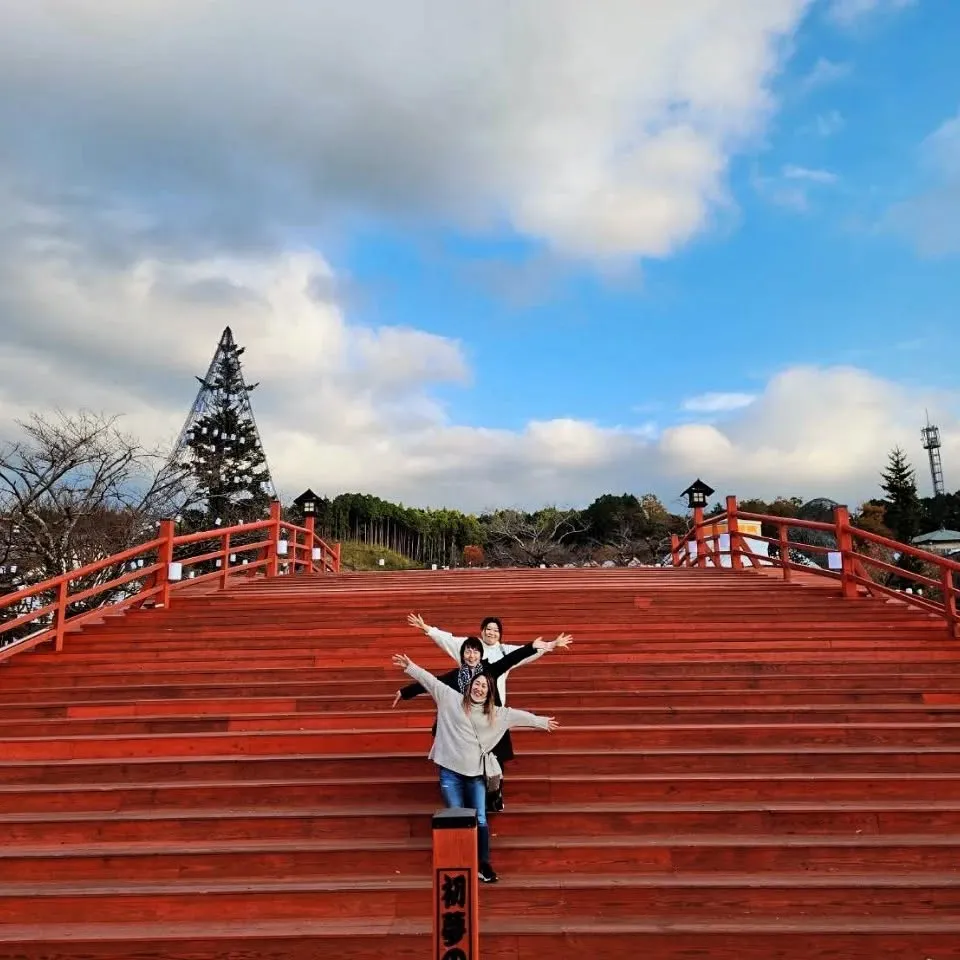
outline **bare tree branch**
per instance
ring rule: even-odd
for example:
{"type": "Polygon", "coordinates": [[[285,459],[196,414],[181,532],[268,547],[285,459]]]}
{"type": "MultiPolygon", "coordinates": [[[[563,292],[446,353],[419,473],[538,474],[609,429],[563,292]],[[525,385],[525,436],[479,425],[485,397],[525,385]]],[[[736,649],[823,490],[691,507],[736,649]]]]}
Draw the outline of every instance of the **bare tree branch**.
{"type": "Polygon", "coordinates": [[[569,560],[573,554],[565,541],[585,531],[578,512],[573,510],[559,510],[549,506],[531,515],[515,510],[498,511],[490,517],[487,525],[488,555],[493,564],[507,566],[535,566],[561,563],[569,560]]]}
{"type": "MultiPolygon", "coordinates": [[[[160,519],[175,516],[185,508],[188,488],[186,469],[170,464],[161,451],[148,449],[119,428],[117,418],[87,412],[69,413],[59,412],[49,417],[36,414],[20,425],[21,437],[0,447],[0,594],[30,583],[40,582],[89,565],[151,538],[160,519]]],[[[110,566],[74,585],[78,591],[110,581],[123,572],[110,566]]],[[[86,602],[90,607],[110,601],[113,597],[108,591],[86,602]]],[[[19,615],[20,611],[7,611],[7,617],[19,615]]]]}

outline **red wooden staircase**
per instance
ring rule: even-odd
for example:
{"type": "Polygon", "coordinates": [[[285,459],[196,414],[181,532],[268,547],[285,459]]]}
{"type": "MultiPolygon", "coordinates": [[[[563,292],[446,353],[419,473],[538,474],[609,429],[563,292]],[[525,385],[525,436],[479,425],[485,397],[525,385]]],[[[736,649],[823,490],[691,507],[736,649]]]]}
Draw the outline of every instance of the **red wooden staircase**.
{"type": "Polygon", "coordinates": [[[512,705],[558,716],[560,733],[516,732],[517,759],[508,772],[505,813],[492,816],[498,885],[481,889],[482,960],[578,957],[737,960],[944,960],[960,957],[960,653],[939,618],[890,599],[845,599],[830,579],[781,583],[758,571],[682,569],[429,572],[250,579],[208,596],[178,595],[169,609],[139,609],[85,628],[57,653],[38,647],[0,665],[0,957],[24,960],[188,960],[424,958],[430,955],[430,815],[439,805],[435,768],[426,759],[433,705],[424,697],[391,711],[392,695],[405,678],[388,663],[396,650],[437,671],[450,665],[430,641],[403,623],[410,610],[457,632],[475,631],[484,614],[503,617],[508,642],[572,631],[575,646],[517,670],[509,681],[512,705]]]}

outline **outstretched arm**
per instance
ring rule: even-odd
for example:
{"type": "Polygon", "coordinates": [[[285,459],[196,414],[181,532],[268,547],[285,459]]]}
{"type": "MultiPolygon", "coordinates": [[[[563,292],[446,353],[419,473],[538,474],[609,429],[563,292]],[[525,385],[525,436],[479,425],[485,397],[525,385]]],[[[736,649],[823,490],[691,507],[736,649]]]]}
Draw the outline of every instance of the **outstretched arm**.
{"type": "Polygon", "coordinates": [[[401,667],[413,680],[421,684],[427,693],[438,703],[446,697],[457,696],[452,689],[444,684],[428,671],[415,664],[405,654],[395,654],[392,659],[394,665],[401,667]]]}
{"type": "Polygon", "coordinates": [[[557,721],[552,717],[539,716],[529,712],[512,708],[502,708],[506,717],[508,727],[529,727],[552,732],[559,728],[557,721]]]}
{"type": "Polygon", "coordinates": [[[460,648],[465,638],[456,636],[448,632],[426,624],[422,616],[412,613],[407,616],[407,621],[410,626],[420,630],[430,638],[459,664],[460,660],[460,648]]]}
{"type": "Polygon", "coordinates": [[[539,637],[531,643],[518,647],[497,661],[485,664],[484,671],[487,675],[496,678],[513,669],[522,663],[544,653],[552,651],[557,648],[566,648],[570,646],[573,636],[563,633],[552,641],[545,641],[539,637]]]}
{"type": "MultiPolygon", "coordinates": [[[[408,700],[427,692],[422,683],[417,682],[409,684],[398,690],[394,700],[393,706],[396,706],[400,700],[408,700]]],[[[440,682],[451,687],[451,682],[455,682],[458,672],[457,668],[441,675],[437,678],[440,682]]]]}

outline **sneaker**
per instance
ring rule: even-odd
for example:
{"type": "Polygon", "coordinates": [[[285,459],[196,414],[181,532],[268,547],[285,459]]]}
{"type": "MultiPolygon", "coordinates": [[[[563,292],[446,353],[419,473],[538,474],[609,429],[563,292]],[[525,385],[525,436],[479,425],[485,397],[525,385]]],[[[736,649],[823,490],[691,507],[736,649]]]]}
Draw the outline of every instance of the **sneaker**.
{"type": "Polygon", "coordinates": [[[478,871],[478,877],[481,883],[494,883],[498,882],[498,876],[491,866],[488,864],[482,864],[478,871]]]}

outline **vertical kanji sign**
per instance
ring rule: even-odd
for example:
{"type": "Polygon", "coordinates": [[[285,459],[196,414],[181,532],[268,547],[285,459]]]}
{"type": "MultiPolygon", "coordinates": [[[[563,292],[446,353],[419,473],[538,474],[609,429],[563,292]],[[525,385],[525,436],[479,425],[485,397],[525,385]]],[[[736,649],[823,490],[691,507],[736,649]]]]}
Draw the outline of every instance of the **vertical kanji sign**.
{"type": "Polygon", "coordinates": [[[479,960],[478,886],[477,871],[477,821],[474,809],[451,808],[439,812],[433,817],[434,915],[434,960],[479,960]]]}

